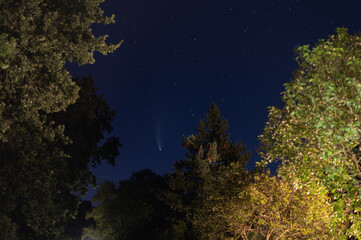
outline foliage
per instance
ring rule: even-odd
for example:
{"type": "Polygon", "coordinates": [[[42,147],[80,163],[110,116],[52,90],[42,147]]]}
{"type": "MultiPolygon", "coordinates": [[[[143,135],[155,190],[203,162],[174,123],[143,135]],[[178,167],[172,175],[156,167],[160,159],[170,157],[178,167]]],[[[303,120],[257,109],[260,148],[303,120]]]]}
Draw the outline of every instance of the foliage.
{"type": "Polygon", "coordinates": [[[80,88],[80,98],[65,111],[50,115],[46,114],[41,115],[56,124],[62,124],[65,128],[64,133],[72,138],[72,143],[66,144],[62,141],[48,141],[34,149],[34,144],[39,133],[30,134],[24,130],[20,138],[9,138],[13,140],[0,144],[0,157],[4,163],[0,169],[0,185],[3,190],[0,194],[2,200],[0,204],[0,211],[17,226],[20,239],[41,239],[46,236],[57,236],[63,232],[62,222],[75,215],[80,197],[85,193],[89,184],[95,184],[95,178],[89,168],[89,164],[92,160],[99,164],[102,159],[113,162],[120,146],[118,138],[109,137],[102,146],[98,146],[98,142],[104,140],[103,131],[111,131],[111,123],[115,114],[110,110],[106,102],[101,96],[97,95],[91,78],[74,79],[80,88]],[[28,151],[36,150],[37,155],[33,156],[28,151]],[[21,152],[17,147],[22,146],[21,152]]]}
{"type": "Polygon", "coordinates": [[[229,231],[232,231],[235,238],[227,238],[230,239],[326,239],[338,239],[337,236],[332,235],[329,225],[332,212],[332,207],[328,202],[328,198],[322,189],[318,192],[310,193],[308,189],[304,188],[298,188],[297,184],[280,179],[276,177],[270,177],[267,173],[253,175],[253,182],[247,186],[239,193],[238,197],[226,202],[222,210],[223,216],[229,227],[229,231]]]}
{"type": "Polygon", "coordinates": [[[251,173],[244,170],[243,164],[235,162],[228,165],[224,165],[212,170],[203,178],[204,182],[203,187],[199,195],[198,204],[194,204],[193,214],[191,220],[194,231],[198,239],[230,239],[236,236],[225,216],[231,214],[226,208],[226,205],[238,198],[238,194],[243,191],[245,187],[249,184],[249,180],[251,173]]]}
{"type": "Polygon", "coordinates": [[[3,70],[9,67],[10,66],[6,63],[6,59],[10,57],[14,53],[16,45],[15,39],[13,38],[8,39],[8,35],[3,33],[3,34],[0,35],[0,69],[3,70]]]}
{"type": "Polygon", "coordinates": [[[92,210],[92,205],[90,201],[86,200],[82,200],[77,210],[76,218],[72,218],[67,221],[64,232],[60,238],[62,240],[80,240],[82,236],[84,228],[89,227],[94,224],[94,220],[93,222],[92,219],[86,219],[86,213],[92,210]]]}
{"type": "Polygon", "coordinates": [[[93,201],[96,205],[87,217],[94,219],[96,226],[85,228],[83,238],[97,239],[98,238],[109,240],[124,239],[174,239],[173,234],[167,233],[169,227],[168,220],[172,213],[169,207],[160,199],[160,195],[167,187],[166,178],[158,175],[149,170],[142,170],[132,174],[130,180],[120,181],[117,188],[113,182],[105,182],[101,184],[97,194],[93,197],[93,201]]]}
{"type": "MultiPolygon", "coordinates": [[[[64,133],[66,127],[51,117],[53,113],[63,111],[77,100],[79,88],[64,67],[66,62],[75,62],[81,65],[94,62],[93,52],[98,51],[104,54],[114,51],[119,45],[106,45],[106,36],[94,37],[89,26],[94,23],[112,23],[115,17],[104,17],[99,5],[101,0],[58,1],[40,0],[0,1],[0,140],[0,214],[2,221],[7,222],[1,230],[1,234],[15,233],[7,239],[55,239],[63,232],[62,223],[74,214],[80,198],[74,194],[83,191],[90,175],[86,161],[82,160],[76,171],[81,169],[82,173],[72,172],[73,162],[78,160],[77,156],[68,156],[74,153],[64,147],[72,142],[64,133]]],[[[89,145],[91,155],[102,152],[89,145]]],[[[74,140],[74,146],[82,145],[74,140]]],[[[113,147],[119,143],[115,139],[113,147]]],[[[67,129],[68,133],[74,131],[67,129]]]]}
{"type": "Polygon", "coordinates": [[[12,222],[10,218],[9,218],[5,215],[1,215],[0,218],[0,239],[15,240],[17,239],[17,233],[16,233],[18,226],[14,223],[12,222]]]}
{"type": "Polygon", "coordinates": [[[357,155],[361,133],[360,122],[361,106],[361,46],[360,35],[349,35],[346,29],[337,29],[337,34],[331,36],[326,40],[322,40],[312,48],[308,45],[297,47],[297,60],[299,68],[294,75],[294,80],[289,83],[285,84],[285,91],[281,94],[285,106],[281,109],[274,107],[270,108],[269,120],[261,137],[264,158],[269,161],[282,160],[283,164],[278,173],[287,179],[298,179],[303,186],[317,189],[324,186],[332,201],[334,230],[339,231],[338,226],[342,227],[343,238],[352,237],[361,238],[360,163],[357,155]]]}
{"type": "Polygon", "coordinates": [[[66,111],[62,111],[48,116],[48,121],[53,121],[59,125],[65,126],[64,133],[72,142],[71,144],[64,144],[62,147],[63,151],[68,155],[67,160],[68,172],[70,184],[73,186],[73,190],[83,194],[87,191],[89,184],[96,186],[96,177],[88,170],[89,162],[94,168],[101,164],[101,160],[106,160],[109,164],[114,165],[116,156],[118,156],[121,145],[118,138],[109,136],[106,139],[104,135],[106,133],[110,134],[113,129],[111,123],[115,117],[115,111],[111,110],[102,95],[97,94],[97,89],[94,85],[95,83],[92,77],[75,78],[74,81],[80,89],[79,92],[79,99],[73,104],[68,107],[66,111]]]}
{"type": "Polygon", "coordinates": [[[0,73],[1,84],[0,91],[0,104],[2,108],[0,132],[0,140],[6,141],[8,137],[7,131],[20,122],[31,122],[36,127],[40,129],[43,123],[39,115],[40,110],[48,113],[63,110],[70,104],[75,102],[78,89],[68,73],[64,68],[64,64],[68,61],[81,64],[94,63],[93,52],[98,51],[104,54],[114,51],[119,45],[107,45],[105,41],[107,36],[94,37],[89,26],[93,23],[102,23],[106,24],[114,22],[114,17],[103,17],[103,13],[99,6],[102,0],[91,1],[87,0],[75,1],[23,0],[0,1],[0,40],[5,43],[0,54],[2,69],[0,73]]]}
{"type": "Polygon", "coordinates": [[[201,202],[193,209],[192,224],[194,231],[199,239],[338,239],[338,236],[332,233],[330,224],[332,216],[332,208],[329,203],[329,199],[324,189],[320,189],[316,192],[310,193],[309,189],[301,188],[297,183],[269,176],[269,172],[265,173],[255,171],[246,172],[235,162],[227,166],[223,166],[209,173],[204,179],[204,186],[200,194],[201,202]]]}
{"type": "Polygon", "coordinates": [[[229,139],[228,126],[227,120],[220,116],[220,111],[216,105],[212,103],[207,112],[205,120],[200,122],[199,128],[196,129],[198,135],[192,135],[187,138],[183,137],[183,145],[187,151],[186,156],[186,160],[176,162],[174,166],[175,170],[170,179],[170,191],[167,197],[169,203],[174,210],[178,212],[179,222],[186,226],[185,239],[195,239],[192,222],[194,210],[203,204],[202,193],[206,191],[216,191],[216,189],[212,189],[211,185],[207,185],[206,182],[212,182],[207,178],[219,178],[214,173],[219,169],[224,168],[234,162],[239,168],[244,170],[245,166],[249,159],[250,155],[249,151],[245,151],[245,147],[239,142],[233,142],[229,139]]]}

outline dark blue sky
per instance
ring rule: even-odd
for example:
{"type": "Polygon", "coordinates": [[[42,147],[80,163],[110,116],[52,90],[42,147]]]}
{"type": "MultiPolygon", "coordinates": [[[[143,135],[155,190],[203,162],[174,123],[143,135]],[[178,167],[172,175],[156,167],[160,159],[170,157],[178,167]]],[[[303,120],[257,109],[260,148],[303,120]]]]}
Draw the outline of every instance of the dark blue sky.
{"type": "Polygon", "coordinates": [[[107,15],[116,14],[116,24],[105,26],[94,26],[94,34],[110,34],[109,42],[117,42],[123,39],[125,43],[114,53],[107,56],[95,55],[96,63],[78,68],[72,65],[69,69],[73,76],[91,75],[95,78],[97,87],[117,114],[114,124],[114,135],[118,136],[123,144],[115,168],[104,164],[94,171],[100,181],[109,180],[116,181],[129,178],[133,171],[148,168],[160,174],[171,172],[173,162],[184,158],[184,150],[181,145],[182,137],[193,133],[199,122],[204,116],[209,105],[212,101],[216,102],[230,125],[229,131],[233,140],[241,140],[253,154],[249,168],[259,159],[254,149],[259,145],[257,136],[262,133],[267,117],[267,106],[280,105],[280,93],[283,89],[283,84],[289,81],[296,67],[293,50],[294,46],[314,43],[319,39],[335,33],[336,27],[347,27],[352,32],[361,30],[361,0],[342,1],[322,0],[284,0],[276,1],[246,0],[242,1],[222,0],[108,0],[101,5],[107,15]]]}

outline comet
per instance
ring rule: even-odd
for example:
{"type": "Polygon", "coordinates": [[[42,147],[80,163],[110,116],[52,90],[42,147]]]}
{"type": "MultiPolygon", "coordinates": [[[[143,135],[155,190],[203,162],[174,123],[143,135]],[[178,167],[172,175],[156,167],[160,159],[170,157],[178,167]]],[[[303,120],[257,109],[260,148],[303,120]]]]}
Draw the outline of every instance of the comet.
{"type": "Polygon", "coordinates": [[[158,148],[160,152],[162,151],[162,147],[161,134],[161,130],[159,122],[156,126],[155,131],[156,141],[158,148]]]}

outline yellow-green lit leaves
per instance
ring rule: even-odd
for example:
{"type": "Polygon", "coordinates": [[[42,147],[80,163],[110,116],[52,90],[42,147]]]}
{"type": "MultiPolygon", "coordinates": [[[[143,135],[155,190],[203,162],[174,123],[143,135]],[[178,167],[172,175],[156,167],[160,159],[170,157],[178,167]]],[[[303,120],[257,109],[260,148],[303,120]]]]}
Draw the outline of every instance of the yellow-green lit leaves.
{"type": "Polygon", "coordinates": [[[248,239],[337,239],[331,231],[330,222],[332,208],[324,191],[322,188],[312,189],[302,187],[296,182],[283,180],[276,177],[270,177],[268,173],[256,175],[253,182],[247,186],[239,194],[238,199],[227,202],[223,212],[226,214],[224,217],[237,238],[248,239]]]}
{"type": "Polygon", "coordinates": [[[3,70],[8,68],[9,67],[10,59],[11,59],[16,47],[16,42],[14,38],[9,39],[7,34],[1,34],[0,37],[0,68],[3,70]]]}
{"type": "Polygon", "coordinates": [[[357,35],[351,35],[347,33],[347,29],[337,29],[337,34],[319,42],[312,49],[309,45],[297,47],[296,51],[299,68],[295,73],[293,81],[285,84],[285,91],[281,94],[285,105],[283,109],[271,108],[269,114],[269,120],[265,128],[264,134],[260,137],[263,147],[263,157],[268,161],[279,159],[286,163],[281,166],[279,173],[286,179],[299,178],[304,186],[324,185],[330,194],[334,209],[334,221],[343,225],[345,229],[345,234],[361,237],[361,230],[355,230],[359,224],[359,214],[354,213],[352,209],[360,207],[360,198],[359,181],[356,177],[361,173],[359,165],[359,158],[354,150],[360,142],[361,134],[360,120],[361,116],[361,38],[357,35]]]}

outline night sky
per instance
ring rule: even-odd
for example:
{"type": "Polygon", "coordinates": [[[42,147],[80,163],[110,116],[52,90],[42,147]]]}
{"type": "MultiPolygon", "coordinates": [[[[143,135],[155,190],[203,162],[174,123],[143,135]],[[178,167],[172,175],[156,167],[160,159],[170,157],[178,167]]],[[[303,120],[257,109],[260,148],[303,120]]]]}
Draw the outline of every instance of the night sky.
{"type": "Polygon", "coordinates": [[[347,27],[351,33],[361,30],[361,0],[342,1],[322,0],[292,0],[275,1],[248,0],[242,1],[216,0],[108,0],[101,5],[107,15],[116,14],[116,24],[104,26],[98,25],[94,26],[94,34],[110,34],[109,42],[125,41],[116,52],[107,56],[95,55],[96,64],[79,67],[71,64],[68,68],[73,76],[91,75],[95,78],[97,87],[117,114],[115,121],[113,134],[119,137],[123,144],[115,168],[104,163],[93,171],[100,181],[111,180],[115,182],[129,178],[132,172],[142,169],[148,168],[160,174],[172,172],[172,164],[177,160],[184,159],[185,151],[181,145],[183,135],[187,136],[194,133],[200,119],[204,118],[209,105],[213,100],[219,107],[222,114],[229,122],[231,139],[236,141],[240,140],[251,150],[253,155],[247,168],[252,169],[255,161],[260,160],[255,150],[259,146],[258,135],[262,134],[268,113],[267,106],[281,105],[280,96],[284,83],[288,82],[297,66],[294,60],[294,46],[312,44],[335,33],[336,27],[347,27]]]}

